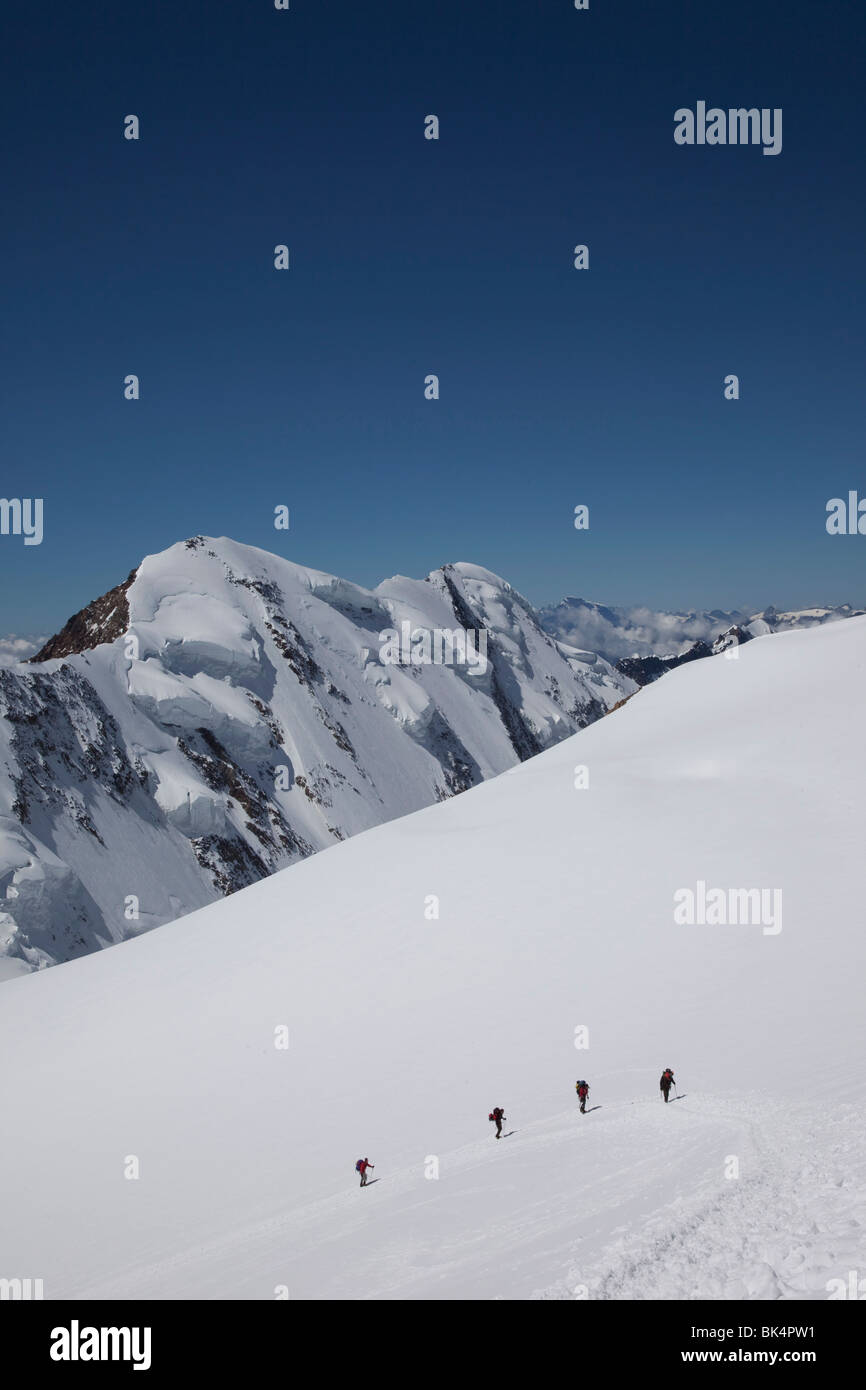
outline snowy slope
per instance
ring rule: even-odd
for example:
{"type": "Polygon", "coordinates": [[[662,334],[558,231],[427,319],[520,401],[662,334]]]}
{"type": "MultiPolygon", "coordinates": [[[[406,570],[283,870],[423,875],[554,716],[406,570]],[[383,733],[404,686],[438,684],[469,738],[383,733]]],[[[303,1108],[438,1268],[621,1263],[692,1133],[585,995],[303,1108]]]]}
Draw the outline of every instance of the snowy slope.
{"type": "Polygon", "coordinates": [[[421,581],[395,577],[372,591],[232,541],[195,538],[146,559],[126,581],[75,616],[40,652],[38,663],[0,671],[0,957],[0,977],[70,959],[176,918],[357,832],[452,795],[550,746],[596,719],[637,687],[598,657],[558,643],[541,630],[532,608],[503,580],[476,565],[448,565],[421,581]],[[470,633],[476,662],[425,662],[424,633],[470,633]],[[418,636],[389,662],[382,634],[404,632],[418,636]]]}
{"type": "Polygon", "coordinates": [[[827,1281],[866,1267],[866,1145],[861,1118],[866,1086],[862,873],[866,619],[751,641],[732,661],[721,655],[680,668],[577,736],[452,800],[366,832],[155,933],[3,987],[4,1127],[4,1274],[44,1278],[46,1297],[271,1298],[284,1286],[292,1298],[827,1298],[827,1281]],[[762,925],[678,925],[673,895],[702,881],[718,889],[758,887],[782,890],[781,931],[762,925]],[[682,1098],[662,1106],[657,1079],[665,1064],[675,1067],[682,1098]],[[352,1170],[356,1156],[369,1154],[379,1181],[362,1193],[352,1170]],[[495,1103],[506,1107],[508,1136],[497,1144],[486,1116],[495,1103]],[[576,1114],[575,1076],[591,1080],[591,1113],[576,1114]],[[575,1051],[575,1028],[589,1028],[589,1049],[575,1051]],[[588,768],[589,787],[575,788],[575,767],[588,768]],[[424,915],[430,894],[439,897],[439,918],[424,915]],[[289,1028],[289,1049],[274,1047],[279,1027],[289,1028]],[[133,1155],[141,1176],[123,1178],[133,1155]]]}

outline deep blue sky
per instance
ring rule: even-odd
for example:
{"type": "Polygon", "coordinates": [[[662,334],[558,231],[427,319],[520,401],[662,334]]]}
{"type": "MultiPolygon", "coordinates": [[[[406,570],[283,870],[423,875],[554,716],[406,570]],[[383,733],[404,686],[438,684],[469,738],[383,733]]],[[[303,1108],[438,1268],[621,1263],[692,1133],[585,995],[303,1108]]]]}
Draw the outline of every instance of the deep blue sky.
{"type": "Polygon", "coordinates": [[[448,560],[469,559],[501,572],[537,603],[576,593],[613,603],[741,607],[866,600],[866,537],[828,538],[823,526],[826,499],[866,485],[863,457],[864,179],[862,87],[866,9],[858,0],[595,1],[582,13],[568,0],[294,0],[287,14],[267,0],[151,0],[142,5],[53,2],[9,11],[3,40],[3,496],[45,498],[45,541],[37,548],[0,536],[1,631],[47,631],[128,573],[141,557],[194,533],[226,534],[370,585],[395,572],[419,575],[448,560]],[[756,147],[680,148],[672,140],[676,107],[708,104],[784,108],[784,150],[773,159],[756,147]],[[574,243],[590,244],[591,271],[572,269],[574,243]],[[123,401],[123,376],[140,375],[142,400],[123,401]],[[590,532],[573,530],[573,505],[590,504],[590,532]],[[273,531],[275,504],[291,507],[292,531],[273,531]],[[292,270],[273,270],[273,246],[291,247],[292,270]],[[439,373],[442,399],[424,401],[423,377],[439,373]],[[739,373],[741,400],[723,400],[723,377],[739,373]],[[141,117],[141,140],[123,140],[126,114],[141,117]],[[439,143],[422,138],[428,112],[441,118],[439,143]]]}

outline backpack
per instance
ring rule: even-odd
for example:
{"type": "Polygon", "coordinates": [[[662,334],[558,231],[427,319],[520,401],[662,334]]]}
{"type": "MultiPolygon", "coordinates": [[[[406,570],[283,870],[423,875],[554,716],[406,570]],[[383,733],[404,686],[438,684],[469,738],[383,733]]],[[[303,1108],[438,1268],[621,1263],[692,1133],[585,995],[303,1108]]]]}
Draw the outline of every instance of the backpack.
{"type": "Polygon", "coordinates": [[[489,1121],[493,1121],[495,1120],[495,1116],[493,1112],[492,1111],[489,1115],[489,1121]]]}
{"type": "Polygon", "coordinates": [[[359,1159],[356,1163],[355,1167],[355,1171],[360,1172],[362,1171],[362,1167],[366,1161],[365,1159],[359,1159]]]}

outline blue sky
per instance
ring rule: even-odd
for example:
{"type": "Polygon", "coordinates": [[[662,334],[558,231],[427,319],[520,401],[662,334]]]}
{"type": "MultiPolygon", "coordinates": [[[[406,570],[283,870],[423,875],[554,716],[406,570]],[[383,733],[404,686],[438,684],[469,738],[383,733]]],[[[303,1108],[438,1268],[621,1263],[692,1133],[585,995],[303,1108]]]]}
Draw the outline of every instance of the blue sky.
{"type": "Polygon", "coordinates": [[[21,7],[6,20],[1,98],[7,141],[4,168],[3,496],[44,498],[45,536],[40,547],[0,535],[0,631],[46,632],[127,574],[142,556],[195,533],[231,536],[366,584],[465,558],[499,571],[537,603],[570,594],[663,607],[752,607],[866,600],[866,537],[827,537],[825,501],[866,485],[862,443],[864,178],[860,92],[866,13],[860,4],[735,0],[723,6],[600,0],[578,13],[568,0],[293,2],[287,13],[262,0],[110,6],[21,7]],[[714,105],[783,108],[783,151],[775,158],[754,147],[680,147],[673,142],[674,110],[704,100],[714,105]],[[590,271],[573,270],[571,248],[590,245],[590,271]],[[126,374],[140,375],[142,399],[122,399],[126,374]],[[289,244],[292,269],[273,269],[275,244],[289,244]],[[724,376],[738,373],[742,398],[724,401],[724,376]],[[590,505],[590,530],[573,529],[575,504],[590,505]],[[140,117],[140,141],[123,140],[123,117],[140,117]],[[291,531],[273,530],[277,504],[290,506],[291,531]],[[439,142],[422,138],[427,113],[441,118],[439,142]],[[424,400],[426,374],[439,374],[441,399],[424,400]]]}

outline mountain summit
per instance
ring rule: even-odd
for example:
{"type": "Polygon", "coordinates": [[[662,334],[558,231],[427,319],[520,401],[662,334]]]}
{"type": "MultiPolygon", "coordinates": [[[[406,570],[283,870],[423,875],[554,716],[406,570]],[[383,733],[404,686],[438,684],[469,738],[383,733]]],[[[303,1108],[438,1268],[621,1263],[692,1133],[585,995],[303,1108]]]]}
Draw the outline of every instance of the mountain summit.
{"type": "Polygon", "coordinates": [[[81,955],[180,916],[353,834],[462,791],[555,744],[595,720],[637,687],[600,657],[578,650],[543,631],[531,606],[505,580],[471,563],[447,565],[420,581],[396,576],[371,590],[230,540],[195,537],[145,559],[124,582],[74,616],[28,663],[0,671],[0,891],[5,896],[0,921],[0,971],[18,973],[81,955]]]}

